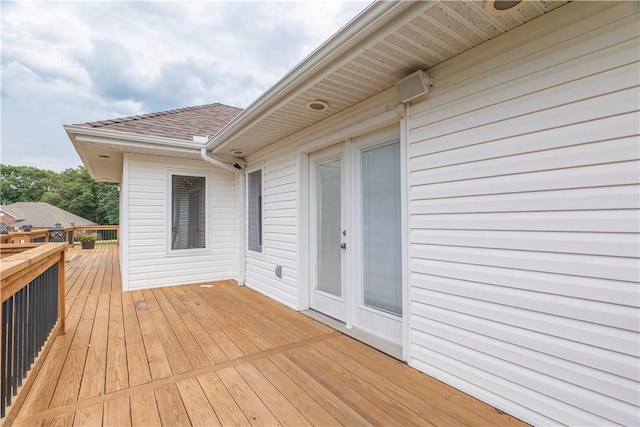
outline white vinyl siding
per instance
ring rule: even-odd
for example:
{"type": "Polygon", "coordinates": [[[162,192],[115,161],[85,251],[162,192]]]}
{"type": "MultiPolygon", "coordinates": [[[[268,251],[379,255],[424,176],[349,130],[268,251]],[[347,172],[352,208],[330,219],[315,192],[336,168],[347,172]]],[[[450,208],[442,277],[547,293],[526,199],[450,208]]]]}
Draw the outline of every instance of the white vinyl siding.
{"type": "Polygon", "coordinates": [[[297,174],[296,155],[293,149],[289,148],[263,156],[257,157],[253,163],[262,162],[263,210],[263,232],[262,253],[257,254],[247,248],[246,269],[246,285],[284,304],[295,308],[297,304],[297,234],[296,199],[297,195],[296,186],[297,174]],[[275,268],[278,264],[282,266],[282,277],[278,278],[275,274],[275,268]]]}
{"type": "Polygon", "coordinates": [[[227,279],[233,277],[233,197],[233,178],[231,173],[211,167],[203,162],[128,154],[125,163],[125,178],[122,184],[126,188],[127,200],[127,225],[122,231],[128,244],[123,250],[123,256],[126,260],[127,269],[122,271],[126,276],[123,281],[128,290],[227,279]],[[169,187],[171,174],[202,176],[209,181],[206,206],[209,211],[206,236],[206,249],[170,251],[170,220],[171,194],[169,187]]]}
{"type": "MultiPolygon", "coordinates": [[[[388,111],[388,104],[396,102],[394,89],[390,89],[365,101],[347,114],[340,114],[330,118],[316,128],[277,143],[249,157],[247,171],[262,168],[263,196],[263,232],[262,253],[257,253],[246,248],[246,270],[245,285],[294,309],[305,309],[309,307],[308,287],[308,271],[304,272],[301,277],[298,268],[305,269],[308,263],[308,256],[305,245],[309,242],[305,231],[298,240],[300,230],[306,230],[303,226],[305,212],[298,211],[299,197],[305,200],[306,177],[298,175],[300,166],[299,156],[343,141],[348,138],[357,136],[398,123],[399,117],[395,110],[388,111]],[[275,267],[282,265],[282,278],[275,276],[275,267]],[[299,183],[304,181],[303,194],[299,194],[299,183]]],[[[241,219],[247,223],[247,210],[241,219]]]]}
{"type": "Polygon", "coordinates": [[[562,8],[429,71],[436,83],[424,101],[410,107],[408,114],[410,233],[410,364],[530,423],[542,425],[638,425],[640,409],[639,324],[639,180],[638,19],[636,3],[577,3],[562,8]]]}

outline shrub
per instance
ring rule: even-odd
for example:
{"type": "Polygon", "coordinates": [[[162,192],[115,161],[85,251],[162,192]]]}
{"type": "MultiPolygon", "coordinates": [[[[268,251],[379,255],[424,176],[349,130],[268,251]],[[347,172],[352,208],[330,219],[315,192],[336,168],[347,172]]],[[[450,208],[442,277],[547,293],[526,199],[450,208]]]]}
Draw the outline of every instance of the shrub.
{"type": "Polygon", "coordinates": [[[92,241],[96,241],[97,239],[97,233],[79,233],[74,236],[74,240],[78,242],[92,241]]]}

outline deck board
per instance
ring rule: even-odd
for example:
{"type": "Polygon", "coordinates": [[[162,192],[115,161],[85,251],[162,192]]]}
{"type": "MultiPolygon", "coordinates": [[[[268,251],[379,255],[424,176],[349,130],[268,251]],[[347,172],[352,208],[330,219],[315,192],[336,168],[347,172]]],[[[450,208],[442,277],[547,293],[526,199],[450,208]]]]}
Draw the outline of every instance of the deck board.
{"type": "Polygon", "coordinates": [[[207,283],[214,286],[187,285],[123,293],[120,289],[119,267],[116,247],[99,247],[90,251],[70,250],[66,271],[67,334],[57,338],[14,424],[18,426],[46,425],[107,426],[143,425],[147,426],[206,425],[215,426],[332,425],[525,425],[517,420],[334,330],[232,281],[207,283]]]}
{"type": "Polygon", "coordinates": [[[87,355],[84,368],[86,371],[95,373],[91,376],[83,376],[79,394],[79,400],[83,400],[104,394],[104,390],[106,374],[109,312],[110,294],[100,294],[98,298],[97,313],[94,321],[87,355]]]}

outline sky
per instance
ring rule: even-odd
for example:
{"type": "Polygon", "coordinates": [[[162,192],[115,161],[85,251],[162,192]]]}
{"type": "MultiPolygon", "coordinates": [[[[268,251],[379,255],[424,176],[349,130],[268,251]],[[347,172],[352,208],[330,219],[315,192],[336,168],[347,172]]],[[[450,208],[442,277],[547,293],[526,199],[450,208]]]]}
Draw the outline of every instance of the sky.
{"type": "Polygon", "coordinates": [[[9,2],[2,0],[0,4],[1,21],[0,134],[0,162],[4,164],[32,166],[59,172],[82,164],[63,128],[63,124],[74,124],[212,103],[219,103],[244,108],[283,77],[291,69],[365,8],[371,1],[326,0],[302,1],[136,1],[9,2]]]}

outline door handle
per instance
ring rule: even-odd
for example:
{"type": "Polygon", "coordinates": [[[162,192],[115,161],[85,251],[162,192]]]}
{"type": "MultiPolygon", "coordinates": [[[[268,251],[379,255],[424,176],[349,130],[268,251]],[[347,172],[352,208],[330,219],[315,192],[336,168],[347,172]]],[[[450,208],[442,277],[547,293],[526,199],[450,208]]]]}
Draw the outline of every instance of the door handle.
{"type": "Polygon", "coordinates": [[[346,249],[346,243],[341,243],[340,246],[342,249],[346,249]]]}

